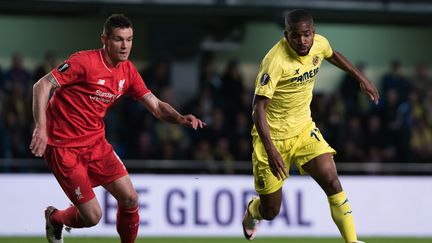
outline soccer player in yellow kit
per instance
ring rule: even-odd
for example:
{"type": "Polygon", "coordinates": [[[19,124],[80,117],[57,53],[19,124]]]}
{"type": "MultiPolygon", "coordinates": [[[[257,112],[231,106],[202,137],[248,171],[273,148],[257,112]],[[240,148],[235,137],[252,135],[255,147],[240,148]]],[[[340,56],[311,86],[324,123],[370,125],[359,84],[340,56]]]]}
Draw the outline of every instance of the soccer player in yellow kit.
{"type": "Polygon", "coordinates": [[[322,61],[326,60],[358,79],[361,89],[373,102],[378,103],[379,95],[375,85],[369,80],[342,55],[338,52],[333,50],[326,38],[315,33],[312,15],[304,10],[292,10],[285,18],[285,25],[284,36],[267,54],[262,61],[256,81],[255,95],[253,103],[253,119],[254,125],[252,129],[253,145],[253,168],[255,189],[260,196],[251,200],[247,206],[243,222],[243,229],[246,239],[251,240],[255,238],[260,220],[273,220],[278,214],[281,206],[282,192],[282,185],[287,177],[291,163],[295,163],[302,174],[307,173],[317,182],[327,195],[332,217],[346,243],[358,243],[350,204],[338,178],[333,156],[337,152],[327,143],[311,118],[310,104],[312,99],[313,86],[322,61]]]}

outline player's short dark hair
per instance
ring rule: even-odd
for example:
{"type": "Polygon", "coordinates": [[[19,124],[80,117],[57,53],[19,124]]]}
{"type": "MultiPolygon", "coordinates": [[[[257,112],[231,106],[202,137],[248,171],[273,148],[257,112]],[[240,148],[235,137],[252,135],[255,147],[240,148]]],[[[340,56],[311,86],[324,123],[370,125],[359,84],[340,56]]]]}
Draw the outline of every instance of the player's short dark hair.
{"type": "Polygon", "coordinates": [[[289,29],[288,28],[293,25],[304,21],[309,22],[312,26],[313,24],[313,16],[307,11],[303,9],[296,9],[288,12],[285,16],[285,28],[289,29]]]}
{"type": "Polygon", "coordinates": [[[132,28],[132,24],[131,22],[125,15],[121,14],[113,14],[107,18],[104,24],[103,29],[102,35],[104,35],[108,37],[110,37],[113,32],[114,29],[117,28],[132,28]]]}

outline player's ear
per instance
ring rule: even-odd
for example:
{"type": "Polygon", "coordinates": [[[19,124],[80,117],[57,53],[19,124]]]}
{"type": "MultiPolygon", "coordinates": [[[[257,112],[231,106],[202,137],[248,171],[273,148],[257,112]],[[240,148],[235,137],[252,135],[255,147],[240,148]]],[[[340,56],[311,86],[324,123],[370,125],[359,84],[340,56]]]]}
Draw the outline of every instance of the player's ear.
{"type": "Polygon", "coordinates": [[[284,33],[284,35],[287,41],[288,39],[288,32],[285,28],[284,33]]]}
{"type": "Polygon", "coordinates": [[[101,38],[101,43],[105,46],[107,43],[107,39],[106,35],[102,34],[100,38],[101,38]]]}

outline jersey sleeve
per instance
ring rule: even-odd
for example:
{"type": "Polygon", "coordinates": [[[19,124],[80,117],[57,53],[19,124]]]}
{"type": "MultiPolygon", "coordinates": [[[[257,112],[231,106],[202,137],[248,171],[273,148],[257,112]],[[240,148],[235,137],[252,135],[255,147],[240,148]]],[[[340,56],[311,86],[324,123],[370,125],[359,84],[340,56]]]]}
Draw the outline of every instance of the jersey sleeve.
{"type": "Polygon", "coordinates": [[[333,55],[333,51],[329,42],[324,36],[319,36],[322,38],[320,38],[322,43],[323,49],[323,55],[325,59],[329,58],[333,55]]]}
{"type": "Polygon", "coordinates": [[[79,52],[72,55],[66,60],[61,64],[51,71],[59,85],[71,84],[79,82],[84,80],[86,71],[85,68],[87,66],[91,66],[89,63],[90,59],[87,55],[81,54],[79,52]]]}
{"type": "Polygon", "coordinates": [[[129,72],[130,84],[128,89],[126,93],[136,99],[140,98],[146,94],[151,92],[146,86],[141,76],[136,69],[131,63],[130,65],[129,72]]]}
{"type": "Polygon", "coordinates": [[[267,57],[262,61],[259,72],[256,79],[255,90],[256,95],[264,96],[271,99],[275,91],[277,85],[282,75],[282,69],[280,65],[276,60],[267,57]]]}

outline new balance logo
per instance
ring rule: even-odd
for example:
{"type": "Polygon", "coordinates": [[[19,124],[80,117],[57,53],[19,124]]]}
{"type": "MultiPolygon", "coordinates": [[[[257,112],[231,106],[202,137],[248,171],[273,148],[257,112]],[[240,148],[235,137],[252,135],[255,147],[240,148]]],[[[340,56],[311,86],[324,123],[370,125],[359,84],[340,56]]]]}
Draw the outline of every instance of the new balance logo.
{"type": "Polygon", "coordinates": [[[348,211],[343,214],[345,215],[352,214],[352,211],[348,211]]]}
{"type": "Polygon", "coordinates": [[[99,79],[97,83],[99,85],[104,85],[105,84],[105,80],[101,79],[99,79]]]}

